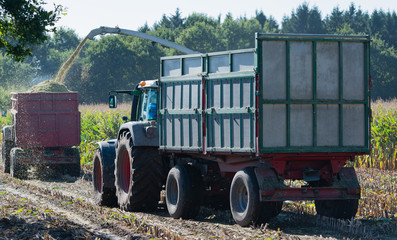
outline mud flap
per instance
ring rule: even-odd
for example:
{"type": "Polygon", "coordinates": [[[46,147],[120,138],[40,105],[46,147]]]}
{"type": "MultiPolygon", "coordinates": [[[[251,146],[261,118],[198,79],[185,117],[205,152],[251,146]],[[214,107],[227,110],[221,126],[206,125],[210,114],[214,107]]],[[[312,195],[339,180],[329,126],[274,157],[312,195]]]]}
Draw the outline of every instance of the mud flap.
{"type": "Polygon", "coordinates": [[[338,187],[347,188],[347,194],[350,195],[355,196],[354,199],[359,199],[360,197],[361,190],[360,186],[359,181],[354,168],[352,167],[345,167],[341,169],[332,185],[332,187],[338,187]]]}
{"type": "Polygon", "coordinates": [[[274,169],[268,168],[255,168],[255,173],[258,183],[259,189],[259,193],[260,201],[270,200],[269,199],[270,196],[271,199],[271,196],[275,195],[278,189],[287,188],[284,184],[279,178],[276,173],[274,169]]]}

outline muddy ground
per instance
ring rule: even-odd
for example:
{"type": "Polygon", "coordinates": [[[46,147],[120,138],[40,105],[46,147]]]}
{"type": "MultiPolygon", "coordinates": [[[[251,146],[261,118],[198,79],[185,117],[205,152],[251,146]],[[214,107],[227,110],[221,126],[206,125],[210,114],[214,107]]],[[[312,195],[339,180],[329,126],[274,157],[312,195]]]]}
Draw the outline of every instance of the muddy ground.
{"type": "Polygon", "coordinates": [[[276,218],[264,225],[243,228],[235,224],[229,210],[217,210],[205,207],[201,208],[199,216],[194,220],[187,220],[173,219],[169,217],[164,205],[160,203],[157,210],[151,213],[129,212],[123,211],[118,208],[101,207],[93,204],[93,195],[92,178],[89,167],[85,167],[80,178],[73,178],[67,175],[61,176],[48,176],[39,180],[36,176],[24,181],[11,178],[9,174],[5,174],[1,165],[0,170],[0,239],[179,239],[301,239],[397,239],[396,223],[392,221],[366,220],[360,219],[352,221],[342,221],[320,218],[299,208],[291,208],[293,203],[285,204],[282,213],[276,218]]]}

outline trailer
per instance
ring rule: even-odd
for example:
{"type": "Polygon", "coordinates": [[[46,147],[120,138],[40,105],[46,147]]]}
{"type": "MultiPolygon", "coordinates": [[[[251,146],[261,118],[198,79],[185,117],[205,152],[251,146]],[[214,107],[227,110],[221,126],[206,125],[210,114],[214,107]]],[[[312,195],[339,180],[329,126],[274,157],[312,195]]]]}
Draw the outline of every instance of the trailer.
{"type": "MultiPolygon", "coordinates": [[[[135,90],[114,92],[131,94],[133,100],[131,119],[121,125],[117,139],[98,143],[98,148],[94,158],[94,189],[99,203],[106,204],[116,200],[122,208],[130,210],[149,210],[156,207],[160,190],[165,186],[167,210],[173,218],[194,218],[198,213],[201,204],[229,205],[235,221],[242,226],[268,221],[279,214],[284,200],[314,200],[317,213],[324,216],[347,219],[354,217],[357,211],[360,194],[360,187],[354,168],[345,166],[347,162],[370,151],[370,36],[303,35],[299,34],[256,34],[256,46],[252,49],[166,57],[161,58],[160,78],[156,80],[142,81],[135,90]],[[289,186],[286,180],[301,180],[301,187],[289,186]],[[115,172],[109,175],[104,172],[115,172]]],[[[110,107],[115,107],[116,95],[110,95],[110,107]]]]}
{"type": "Polygon", "coordinates": [[[55,168],[54,170],[74,176],[80,176],[80,157],[78,149],[74,147],[80,145],[80,113],[78,110],[78,94],[74,92],[66,93],[11,93],[12,107],[12,125],[4,127],[2,130],[3,139],[2,146],[2,156],[5,172],[10,174],[14,177],[22,179],[27,178],[29,167],[33,165],[38,166],[55,168]]]}

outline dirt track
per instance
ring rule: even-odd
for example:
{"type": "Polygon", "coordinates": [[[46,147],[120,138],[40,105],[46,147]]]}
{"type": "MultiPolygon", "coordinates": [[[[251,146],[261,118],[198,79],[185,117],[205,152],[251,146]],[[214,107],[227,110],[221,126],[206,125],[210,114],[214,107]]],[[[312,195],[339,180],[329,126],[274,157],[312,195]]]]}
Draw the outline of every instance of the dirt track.
{"type": "Polygon", "coordinates": [[[41,180],[33,179],[22,181],[11,178],[9,174],[4,174],[1,166],[0,168],[0,239],[153,239],[291,239],[339,239],[347,236],[352,237],[388,239],[393,239],[393,236],[383,236],[376,232],[366,233],[360,227],[375,224],[359,221],[350,223],[343,223],[332,220],[322,220],[312,215],[305,215],[294,212],[284,211],[275,219],[264,226],[255,226],[243,228],[235,224],[232,219],[229,210],[221,211],[202,207],[197,220],[182,220],[170,218],[163,205],[159,204],[158,211],[151,213],[138,213],[126,212],[116,208],[100,207],[94,204],[92,199],[93,193],[90,172],[86,170],[84,175],[79,178],[73,178],[66,176],[41,180]]]}

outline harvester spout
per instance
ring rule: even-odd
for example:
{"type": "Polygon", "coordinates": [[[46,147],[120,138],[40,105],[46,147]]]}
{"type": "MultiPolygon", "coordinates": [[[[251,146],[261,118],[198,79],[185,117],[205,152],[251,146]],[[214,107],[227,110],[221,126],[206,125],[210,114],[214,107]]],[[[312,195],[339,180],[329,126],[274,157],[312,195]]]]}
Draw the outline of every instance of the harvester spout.
{"type": "Polygon", "coordinates": [[[158,43],[167,47],[173,48],[187,54],[199,54],[199,52],[190,49],[170,41],[160,38],[141,32],[130,30],[118,28],[119,27],[113,28],[101,26],[100,28],[95,29],[91,30],[89,34],[88,33],[87,38],[93,40],[95,36],[103,34],[118,34],[137,37],[151,41],[153,43],[158,43]]]}

